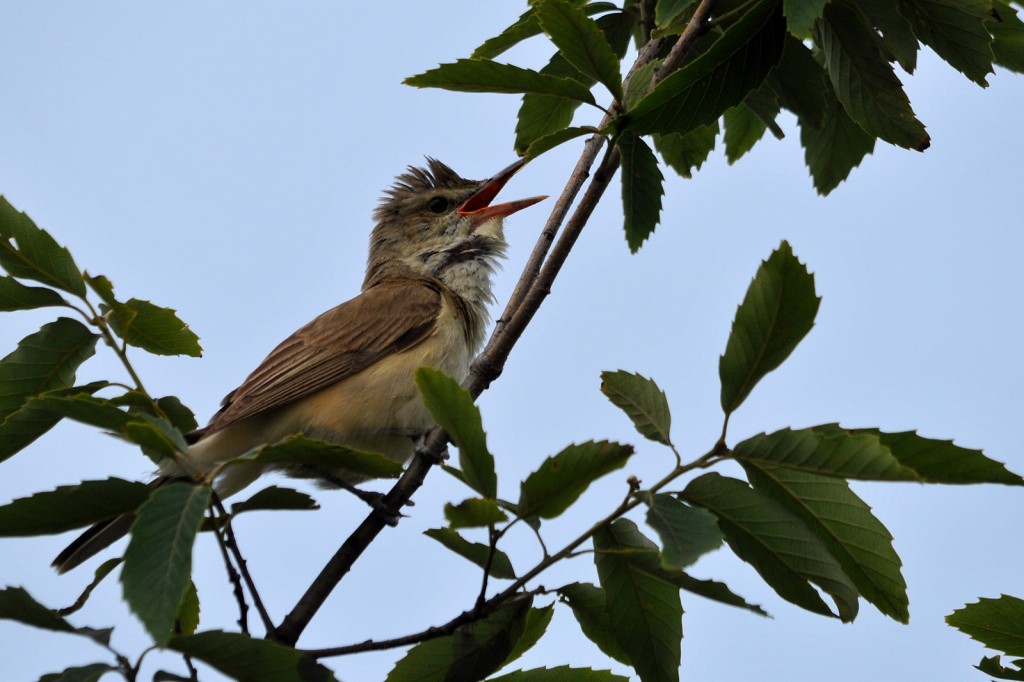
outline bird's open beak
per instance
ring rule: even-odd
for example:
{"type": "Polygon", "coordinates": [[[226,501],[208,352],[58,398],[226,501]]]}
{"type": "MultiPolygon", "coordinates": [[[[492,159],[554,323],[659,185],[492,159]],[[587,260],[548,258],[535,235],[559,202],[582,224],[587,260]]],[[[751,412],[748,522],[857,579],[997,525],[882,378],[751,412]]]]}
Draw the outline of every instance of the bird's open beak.
{"type": "Polygon", "coordinates": [[[489,204],[513,175],[526,164],[526,159],[520,159],[501,171],[490,179],[457,209],[458,215],[470,217],[474,225],[478,225],[492,218],[503,218],[525,208],[533,205],[548,197],[540,196],[494,205],[489,204]]]}

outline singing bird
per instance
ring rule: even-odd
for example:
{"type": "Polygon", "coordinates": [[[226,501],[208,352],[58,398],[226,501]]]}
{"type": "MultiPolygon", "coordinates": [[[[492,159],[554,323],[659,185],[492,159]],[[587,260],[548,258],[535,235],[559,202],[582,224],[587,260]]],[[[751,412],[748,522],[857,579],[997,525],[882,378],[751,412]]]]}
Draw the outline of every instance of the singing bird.
{"type": "MultiPolygon", "coordinates": [[[[428,158],[426,168],[411,167],[397,179],[376,208],[364,283],[360,295],[320,315],[277,346],[237,389],[228,394],[207,426],[188,435],[186,459],[195,472],[210,472],[218,465],[257,447],[299,433],[355,449],[380,453],[404,463],[414,453],[415,440],[433,423],[414,383],[415,370],[428,365],[461,380],[467,376],[470,362],[480,349],[489,319],[487,305],[493,301],[492,274],[507,248],[502,219],[547,197],[534,197],[491,206],[498,192],[526,161],[518,161],[486,181],[466,180],[438,160],[428,158]]],[[[59,573],[74,568],[128,532],[134,517],[128,513],[91,527],[53,561],[59,573]]],[[[226,497],[249,485],[263,472],[254,466],[228,466],[215,483],[219,496],[226,497]]],[[[178,463],[167,460],[155,484],[186,477],[178,463]]],[[[357,482],[346,472],[320,472],[327,482],[342,485],[357,482]]],[[[294,470],[293,475],[309,476],[310,471],[294,470]]]]}

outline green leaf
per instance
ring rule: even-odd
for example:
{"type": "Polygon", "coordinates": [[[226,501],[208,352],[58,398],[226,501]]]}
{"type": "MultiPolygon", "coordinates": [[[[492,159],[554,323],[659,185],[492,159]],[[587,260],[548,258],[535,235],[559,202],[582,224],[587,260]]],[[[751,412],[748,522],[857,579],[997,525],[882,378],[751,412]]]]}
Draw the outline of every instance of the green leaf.
{"type": "Polygon", "coordinates": [[[93,579],[87,586],[72,605],[54,611],[62,616],[66,616],[78,611],[84,606],[94,589],[118,566],[124,561],[120,556],[107,560],[95,569],[93,579]]]}
{"type": "Polygon", "coordinates": [[[742,103],[725,111],[723,115],[725,130],[724,139],[727,162],[732,165],[753,148],[756,143],[762,139],[767,127],[750,107],[742,103]]]}
{"type": "Polygon", "coordinates": [[[106,672],[117,672],[119,668],[103,663],[95,663],[84,666],[79,666],[68,668],[59,673],[46,674],[39,678],[39,682],[94,682],[100,679],[106,672]]]}
{"type": "Polygon", "coordinates": [[[68,305],[62,296],[51,289],[40,287],[33,287],[25,286],[12,277],[2,276],[0,280],[0,311],[10,311],[31,309],[54,306],[64,306],[68,305]]]}
{"type": "Polygon", "coordinates": [[[939,56],[972,81],[983,87],[987,86],[986,76],[992,72],[993,53],[990,44],[993,40],[984,20],[992,18],[993,4],[991,0],[900,0],[900,9],[919,39],[934,50],[939,56]]]}
{"type": "Polygon", "coordinates": [[[29,404],[34,407],[51,412],[61,418],[68,418],[103,429],[120,432],[126,424],[133,420],[133,416],[124,410],[120,409],[115,401],[91,396],[87,393],[63,394],[46,393],[30,399],[29,404]]]}
{"type": "Polygon", "coordinates": [[[39,330],[20,341],[17,349],[0,360],[0,383],[4,388],[0,398],[0,421],[4,420],[21,408],[29,398],[49,390],[73,386],[76,369],[95,352],[95,344],[99,337],[89,331],[84,325],[73,319],[62,317],[45,325],[39,330]]]}
{"type": "Polygon", "coordinates": [[[176,620],[176,634],[185,635],[191,635],[195,633],[198,627],[200,620],[200,603],[197,590],[194,582],[190,580],[179,610],[176,620]]]}
{"type": "Polygon", "coordinates": [[[156,489],[146,503],[139,507],[125,554],[121,579],[125,599],[158,645],[165,645],[173,634],[174,624],[190,581],[193,544],[211,497],[211,487],[181,483],[169,483],[156,489]]]}
{"type": "Polygon", "coordinates": [[[746,461],[742,464],[754,489],[766,493],[803,520],[809,529],[819,537],[864,598],[882,613],[904,624],[909,621],[908,600],[905,581],[901,573],[902,562],[892,546],[892,536],[883,524],[872,514],[869,506],[851,490],[847,482],[841,479],[785,469],[759,462],[746,461]]]}
{"type": "Polygon", "coordinates": [[[655,7],[655,23],[660,27],[667,27],[674,23],[684,11],[688,10],[695,2],[695,0],[660,0],[655,7]]]}
{"type": "MultiPolygon", "coordinates": [[[[542,33],[541,27],[533,7],[519,17],[519,19],[500,34],[487,40],[470,55],[474,59],[493,59],[522,41],[542,33]]],[[[595,2],[584,4],[579,0],[571,0],[571,4],[576,6],[583,5],[582,9],[585,14],[592,15],[607,12],[615,12],[619,10],[618,6],[610,2],[595,2]]]]}
{"type": "MultiPolygon", "coordinates": [[[[488,545],[468,541],[457,532],[449,528],[440,528],[426,530],[423,534],[439,542],[450,550],[474,563],[482,568],[486,568],[491,551],[488,545]]],[[[504,579],[515,579],[515,573],[510,560],[504,552],[495,548],[488,573],[495,578],[504,579]]]]}
{"type": "Polygon", "coordinates": [[[145,414],[136,414],[133,419],[125,424],[121,430],[122,435],[130,442],[137,444],[156,464],[165,458],[173,458],[178,454],[186,452],[188,445],[183,436],[172,424],[165,419],[145,414]]]}
{"type": "Polygon", "coordinates": [[[318,472],[333,473],[341,471],[372,478],[398,478],[403,470],[401,464],[383,455],[352,450],[343,446],[312,439],[298,433],[273,444],[259,447],[231,461],[228,466],[237,466],[256,465],[277,468],[299,468],[307,470],[312,476],[318,472]]]}
{"type": "Polygon", "coordinates": [[[537,471],[530,474],[522,483],[518,504],[519,514],[524,518],[536,517],[553,518],[561,514],[584,492],[591,482],[612,471],[623,467],[628,459],[634,452],[632,446],[606,441],[588,441],[577,445],[570,445],[554,456],[546,459],[537,471]]]}
{"type": "Polygon", "coordinates": [[[107,629],[101,630],[84,627],[75,627],[55,612],[36,601],[23,587],[7,587],[0,590],[0,620],[11,620],[26,625],[47,630],[82,635],[102,644],[108,643],[111,630],[107,629]]]}
{"type": "Polygon", "coordinates": [[[612,631],[606,606],[606,595],[604,589],[588,583],[572,583],[557,590],[562,599],[571,609],[585,636],[597,645],[600,650],[611,658],[625,665],[632,665],[629,657],[619,644],[612,631]]]}
{"type": "Polygon", "coordinates": [[[786,428],[768,435],[761,433],[743,441],[733,448],[733,455],[740,461],[762,462],[804,472],[862,480],[913,481],[919,480],[913,471],[901,465],[891,451],[876,435],[868,433],[856,433],[839,428],[829,429],[835,425],[826,425],[825,429],[815,428],[793,430],[786,428]]]}
{"type": "MultiPolygon", "coordinates": [[[[36,440],[59,422],[61,418],[57,413],[36,404],[34,398],[29,398],[28,402],[0,424],[0,462],[8,458],[36,440]]],[[[63,389],[54,389],[43,394],[48,397],[93,392],[104,388],[109,384],[101,381],[81,386],[76,386],[63,389]]]]}
{"type": "Polygon", "coordinates": [[[199,426],[192,411],[186,406],[175,396],[164,396],[156,400],[157,407],[176,429],[185,434],[195,431],[199,426]]]}
{"type": "Polygon", "coordinates": [[[692,564],[704,554],[716,550],[722,545],[723,537],[713,514],[704,509],[692,507],[667,494],[656,494],[647,499],[648,507],[646,521],[658,533],[663,545],[660,560],[663,568],[678,569],[692,564]]]}
{"type": "Polygon", "coordinates": [[[443,64],[436,68],[403,80],[404,84],[416,87],[432,87],[463,92],[483,92],[512,94],[525,93],[556,96],[591,104],[596,103],[588,87],[570,78],[560,78],[507,64],[481,59],[459,59],[455,63],[443,64]]]}
{"type": "Polygon", "coordinates": [[[1016,668],[1007,668],[1001,665],[1001,656],[983,657],[976,667],[979,671],[995,677],[999,679],[1014,680],[1024,680],[1024,671],[1020,667],[1023,661],[1020,658],[1013,662],[1016,668]]]}
{"type": "Polygon", "coordinates": [[[823,125],[818,129],[801,119],[801,144],[805,150],[805,161],[812,177],[814,186],[820,195],[827,195],[847,178],[852,169],[858,166],[866,155],[872,153],[876,140],[850,118],[829,86],[827,100],[827,108],[823,125]]]}
{"type": "Polygon", "coordinates": [[[458,680],[481,680],[497,670],[508,657],[523,634],[526,625],[531,599],[527,598],[517,598],[506,606],[482,620],[460,627],[452,635],[425,641],[413,647],[395,665],[386,678],[387,682],[448,682],[458,680]]]}
{"type": "Polygon", "coordinates": [[[307,494],[293,489],[274,486],[269,486],[244,501],[236,502],[231,505],[231,513],[236,514],[253,511],[264,510],[316,510],[320,508],[317,502],[307,494]]]}
{"type": "Polygon", "coordinates": [[[499,507],[496,501],[492,499],[472,498],[455,505],[447,502],[444,507],[444,514],[451,528],[486,527],[508,520],[507,516],[499,507]]]}
{"type": "Polygon", "coordinates": [[[589,19],[583,11],[565,0],[543,0],[534,6],[537,18],[543,28],[565,59],[582,73],[605,85],[618,102],[623,98],[619,60],[604,35],[593,20],[589,19]]]}
{"type": "Polygon", "coordinates": [[[769,617],[768,613],[758,605],[752,604],[730,590],[726,584],[713,580],[697,579],[682,571],[672,572],[665,571],[660,575],[667,580],[682,589],[710,600],[747,610],[762,616],[769,617]]]}
{"type": "Polygon", "coordinates": [[[641,680],[679,680],[680,650],[682,635],[682,608],[678,588],[658,577],[659,563],[657,546],[643,535],[632,522],[626,519],[619,519],[594,534],[595,565],[605,594],[610,627],[618,643],[628,655],[641,680]]]}
{"type": "Polygon", "coordinates": [[[1008,69],[1020,73],[1024,72],[1024,24],[1013,7],[1002,0],[994,0],[993,6],[999,17],[998,21],[993,19],[986,22],[987,27],[991,33],[993,40],[991,47],[995,63],[1008,69]]]}
{"type": "Polygon", "coordinates": [[[1012,656],[1024,656],[1024,600],[1004,594],[997,598],[980,598],[977,603],[968,604],[947,616],[945,620],[948,624],[980,642],[985,646],[1012,656]]]}
{"type": "Polygon", "coordinates": [[[416,371],[416,381],[424,402],[432,417],[450,436],[459,449],[459,463],[466,482],[481,495],[490,498],[497,497],[497,482],[493,457],[487,448],[480,412],[469,393],[462,388],[456,380],[433,368],[423,367],[416,371]]]}
{"type": "Polygon", "coordinates": [[[713,123],[728,108],[741,102],[747,93],[759,86],[781,57],[785,27],[778,0],[755,0],[748,11],[733,24],[703,53],[663,80],[629,112],[624,129],[637,134],[685,133],[701,125],[713,123]]]}
{"type": "Polygon", "coordinates": [[[781,105],[795,114],[804,125],[809,125],[814,128],[821,128],[825,123],[827,110],[826,103],[826,95],[832,96],[826,84],[825,72],[815,59],[811,50],[802,42],[788,35],[785,39],[782,58],[768,78],[767,83],[777,95],[781,105]]]}
{"type": "Polygon", "coordinates": [[[729,415],[739,407],[760,379],[780,365],[786,359],[812,327],[820,302],[815,290],[814,277],[793,253],[789,243],[785,241],[761,264],[735,316],[725,352],[719,361],[719,373],[722,386],[721,403],[724,412],[729,415]]]}
{"type": "Polygon", "coordinates": [[[86,291],[82,275],[67,248],[61,246],[44,230],[38,227],[26,214],[15,209],[4,197],[0,195],[0,265],[12,276],[41,282],[81,297],[85,297],[86,291]]]}
{"type": "Polygon", "coordinates": [[[919,43],[910,25],[900,10],[900,3],[889,0],[857,0],[857,4],[871,20],[871,22],[881,34],[881,46],[890,57],[891,62],[894,58],[906,72],[912,74],[916,68],[919,43]]]}
{"type": "Polygon", "coordinates": [[[191,635],[174,637],[167,643],[167,647],[199,660],[232,678],[249,682],[337,682],[330,670],[292,648],[263,639],[255,639],[244,634],[214,630],[191,635]]]}
{"type": "Polygon", "coordinates": [[[523,155],[531,160],[550,150],[570,140],[583,136],[598,133],[598,129],[590,126],[564,128],[553,133],[544,136],[531,142],[523,155]]]}
{"type": "Polygon", "coordinates": [[[719,130],[718,121],[705,125],[701,125],[684,134],[676,134],[654,135],[653,139],[655,147],[667,165],[683,178],[691,178],[694,171],[698,171],[714,149],[719,130]]]}
{"type": "Polygon", "coordinates": [[[650,440],[667,445],[672,445],[670,436],[671,416],[666,395],[653,380],[634,373],[619,370],[601,372],[601,390],[613,404],[622,409],[631,420],[639,433],[650,440]]]}
{"type": "Polygon", "coordinates": [[[128,344],[158,355],[186,355],[192,357],[200,357],[202,353],[198,337],[186,324],[177,317],[175,310],[157,306],[148,301],[133,298],[125,302],[112,306],[113,314],[110,319],[111,326],[115,333],[128,344]]]}
{"type": "Polygon", "coordinates": [[[626,133],[619,137],[617,144],[621,157],[621,167],[624,226],[627,242],[632,253],[636,253],[645,240],[653,233],[660,220],[664,180],[654,153],[639,136],[626,133]]]}
{"type": "Polygon", "coordinates": [[[488,678],[488,682],[629,682],[629,678],[614,674],[610,671],[600,670],[595,670],[588,668],[574,668],[567,666],[559,666],[552,668],[538,668],[513,672],[493,678],[488,678]]]}
{"type": "Polygon", "coordinates": [[[536,644],[546,631],[554,613],[554,603],[540,608],[531,608],[528,612],[523,634],[519,639],[512,651],[503,662],[501,667],[505,667],[519,658],[536,644]]]}
{"type": "MultiPolygon", "coordinates": [[[[981,451],[956,446],[952,441],[925,438],[914,431],[891,433],[884,433],[876,429],[853,429],[844,431],[858,435],[865,434],[877,437],[899,462],[903,466],[913,471],[921,481],[932,483],[959,484],[998,483],[1010,485],[1024,485],[1024,479],[1009,470],[1001,463],[984,456],[981,451]]],[[[832,434],[836,429],[843,430],[837,424],[819,426],[815,428],[832,434]]]]}
{"type": "Polygon", "coordinates": [[[815,23],[814,39],[824,55],[827,71],[837,96],[850,117],[870,134],[898,146],[923,152],[930,145],[930,139],[923,125],[916,117],[901,83],[879,47],[872,27],[857,8],[833,1],[826,6],[823,19],[815,23]]]}
{"type": "Polygon", "coordinates": [[[148,485],[115,478],[103,480],[87,481],[71,486],[61,486],[52,491],[36,493],[28,497],[17,499],[0,507],[0,536],[7,537],[55,534],[82,527],[134,510],[149,498],[151,489],[148,485]]]}
{"type": "Polygon", "coordinates": [[[783,598],[807,610],[827,616],[834,615],[808,581],[815,583],[834,599],[843,622],[853,621],[858,611],[857,593],[852,583],[818,537],[813,534],[801,520],[765,494],[750,488],[745,482],[708,472],[691,481],[681,495],[689,502],[703,507],[714,513],[729,545],[739,557],[753,566],[765,581],[783,598]]]}
{"type": "Polygon", "coordinates": [[[783,0],[783,13],[786,17],[788,30],[794,36],[801,39],[810,38],[812,27],[815,21],[822,16],[827,0],[783,0]]]}

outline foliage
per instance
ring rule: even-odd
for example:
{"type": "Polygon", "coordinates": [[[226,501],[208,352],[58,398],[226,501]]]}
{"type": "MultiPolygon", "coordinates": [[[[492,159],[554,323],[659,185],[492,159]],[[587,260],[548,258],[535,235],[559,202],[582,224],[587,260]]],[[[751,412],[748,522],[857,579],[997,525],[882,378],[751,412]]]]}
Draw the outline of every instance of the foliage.
{"type": "MultiPolygon", "coordinates": [[[[38,628],[83,635],[109,650],[114,658],[57,673],[51,679],[94,679],[111,670],[134,681],[140,662],[110,648],[109,631],[74,626],[66,620],[119,565],[123,597],[156,644],[243,680],[332,680],[335,676],[320,660],[343,653],[412,645],[388,676],[388,680],[483,679],[503,669],[542,637],[556,605],[566,606],[600,652],[634,669],[643,681],[680,679],[683,591],[765,615],[721,582],[695,579],[683,570],[723,544],[755,569],[780,597],[811,612],[851,622],[862,599],[899,623],[909,618],[906,582],[888,530],[848,485],[847,480],[1024,485],[1024,479],[978,451],[916,434],[825,424],[796,429],[782,426],[736,441],[728,422],[765,375],[781,366],[813,327],[820,304],[813,275],[784,240],[760,265],[739,305],[719,363],[723,417],[721,437],[688,462],[672,442],[670,401],[652,379],[624,370],[603,372],[601,390],[647,440],[666,449],[667,472],[650,486],[630,478],[621,500],[570,543],[532,563],[498,548],[507,530],[526,524],[542,539],[542,522],[567,515],[593,482],[628,465],[634,446],[597,439],[566,446],[521,481],[514,502],[500,496],[511,487],[498,479],[474,393],[435,369],[421,368],[415,378],[430,414],[459,450],[458,467],[446,466],[475,496],[444,506],[448,525],[425,534],[482,569],[478,601],[443,625],[397,640],[302,652],[270,621],[230,529],[233,516],[251,510],[317,509],[315,501],[298,491],[271,487],[225,510],[210,483],[222,471],[257,466],[344,468],[362,477],[402,478],[381,504],[392,502],[411,474],[388,459],[297,435],[256,449],[211,472],[195,472],[194,479],[149,486],[111,478],[61,486],[0,505],[0,536],[52,534],[115,518],[134,518],[126,556],[103,564],[76,604],[62,611],[46,608],[20,587],[0,590],[0,617],[38,628]],[[203,529],[212,531],[239,572],[240,632],[201,631],[200,601],[191,577],[192,544],[203,529]],[[579,581],[545,590],[534,580],[550,566],[582,550],[593,552],[597,584],[579,581]],[[249,636],[242,581],[264,622],[267,640],[249,636]],[[740,463],[746,480],[706,470],[726,460],[740,463]],[[627,516],[639,508],[660,545],[627,516]],[[547,594],[557,602],[534,605],[547,594]]],[[[995,64],[1019,71],[1024,63],[1024,27],[1013,6],[1000,0],[718,0],[626,0],[623,5],[579,0],[535,0],[515,24],[482,44],[473,55],[406,79],[411,86],[523,95],[514,146],[529,158],[583,135],[606,150],[594,183],[604,183],[620,168],[625,236],[630,251],[638,251],[660,222],[666,167],[686,179],[698,170],[721,137],[729,162],[738,160],[769,132],[782,136],[781,110],[794,114],[812,181],[821,194],[832,192],[880,141],[923,152],[931,142],[895,71],[913,72],[921,43],[982,87],[995,64]],[[550,40],[555,54],[540,71],[494,61],[515,43],[534,38],[550,40]],[[622,76],[631,37],[638,51],[634,68],[622,76]],[[584,103],[601,119],[573,125],[584,103]],[[605,108],[591,89],[597,84],[612,98],[605,108]]],[[[187,461],[187,433],[197,427],[191,412],[175,398],[150,396],[128,359],[128,347],[156,354],[199,356],[198,338],[174,311],[137,298],[119,299],[107,277],[88,275],[50,234],[0,197],[0,311],[54,308],[61,313],[0,361],[0,460],[12,457],[66,418],[99,428],[137,447],[149,459],[187,461]],[[76,384],[76,373],[102,339],[123,363],[130,381],[76,384]]],[[[951,624],[1009,655],[1024,656],[1021,600],[1005,597],[968,606],[948,617],[951,624]]],[[[554,667],[510,672],[502,680],[621,680],[602,670],[554,667]]],[[[1024,673],[1000,667],[997,657],[978,667],[996,677],[1024,680],[1024,673]]],[[[596,184],[582,208],[592,210],[606,185],[596,184]]]]}

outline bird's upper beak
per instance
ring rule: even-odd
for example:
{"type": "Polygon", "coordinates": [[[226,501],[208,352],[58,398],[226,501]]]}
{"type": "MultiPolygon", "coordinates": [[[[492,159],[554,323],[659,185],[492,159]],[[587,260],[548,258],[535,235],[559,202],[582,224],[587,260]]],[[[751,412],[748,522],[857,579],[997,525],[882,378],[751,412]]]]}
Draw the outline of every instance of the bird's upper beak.
{"type": "Polygon", "coordinates": [[[538,196],[495,205],[489,204],[513,175],[526,164],[526,159],[520,159],[504,169],[487,181],[457,209],[458,215],[470,217],[475,227],[492,218],[502,218],[541,201],[548,196],[538,196]]]}

